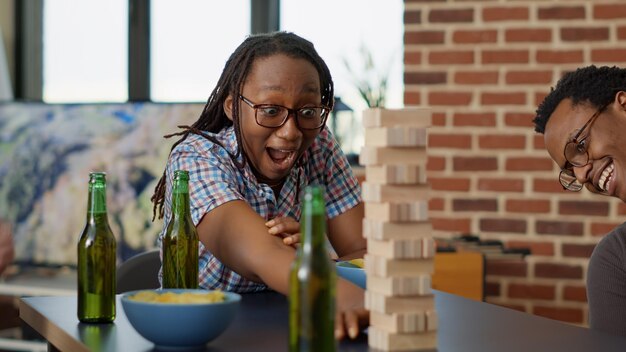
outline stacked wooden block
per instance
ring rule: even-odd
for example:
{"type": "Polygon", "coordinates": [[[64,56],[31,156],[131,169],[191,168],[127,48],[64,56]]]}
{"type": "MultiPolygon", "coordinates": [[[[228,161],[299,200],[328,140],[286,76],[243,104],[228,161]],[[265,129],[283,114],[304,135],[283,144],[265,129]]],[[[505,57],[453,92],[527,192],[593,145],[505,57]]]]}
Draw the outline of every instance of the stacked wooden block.
{"type": "Polygon", "coordinates": [[[431,123],[431,111],[426,109],[367,109],[362,116],[365,129],[365,143],[360,156],[360,164],[365,165],[365,180],[362,185],[362,194],[365,205],[364,234],[368,244],[368,252],[365,258],[365,269],[367,277],[366,306],[370,311],[369,346],[381,350],[408,351],[436,349],[438,320],[431,287],[435,246],[428,214],[429,186],[426,181],[426,159],[427,129],[431,123]]]}

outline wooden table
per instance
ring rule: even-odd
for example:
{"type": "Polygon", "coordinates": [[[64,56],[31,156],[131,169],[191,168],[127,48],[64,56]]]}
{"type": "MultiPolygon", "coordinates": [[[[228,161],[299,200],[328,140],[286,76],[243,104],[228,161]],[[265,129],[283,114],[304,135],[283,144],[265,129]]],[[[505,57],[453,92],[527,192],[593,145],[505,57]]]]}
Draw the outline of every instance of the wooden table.
{"type": "MultiPolygon", "coordinates": [[[[438,333],[438,350],[445,352],[461,351],[466,352],[492,352],[565,351],[569,352],[584,351],[622,351],[626,349],[626,337],[610,335],[519,312],[490,304],[436,291],[436,308],[440,317],[440,325],[438,333]]],[[[152,351],[155,346],[140,336],[129,323],[119,301],[115,324],[80,324],[76,317],[76,296],[57,297],[37,297],[23,298],[20,303],[20,317],[47,339],[52,350],[57,349],[64,351],[129,351],[133,352],[152,351]]],[[[287,351],[287,301],[281,294],[269,293],[244,294],[238,315],[231,326],[219,337],[207,345],[206,351],[287,351]]],[[[341,341],[339,351],[369,351],[365,335],[354,341],[341,341]]]]}

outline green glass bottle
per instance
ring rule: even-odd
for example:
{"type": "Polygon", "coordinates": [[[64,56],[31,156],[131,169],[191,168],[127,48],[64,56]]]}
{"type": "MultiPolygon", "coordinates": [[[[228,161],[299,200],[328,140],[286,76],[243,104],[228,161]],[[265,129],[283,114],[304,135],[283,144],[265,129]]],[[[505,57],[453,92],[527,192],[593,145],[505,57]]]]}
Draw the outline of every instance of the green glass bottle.
{"type": "Polygon", "coordinates": [[[319,186],[308,186],[304,192],[304,200],[300,222],[301,226],[301,240],[302,244],[298,249],[290,274],[289,297],[289,351],[336,351],[336,341],[334,335],[335,313],[335,297],[336,275],[335,268],[325,247],[326,217],[323,188],[319,186]]]}
{"type": "Polygon", "coordinates": [[[106,180],[105,173],[95,172],[90,174],[88,195],[87,218],[86,224],[79,240],[77,248],[78,260],[77,267],[78,281],[77,314],[80,321],[86,323],[110,323],[115,319],[116,313],[116,241],[108,222],[106,202],[106,180]]]}
{"type": "Polygon", "coordinates": [[[174,179],[171,202],[172,216],[167,226],[165,234],[162,241],[163,259],[163,273],[162,284],[163,288],[184,288],[193,289],[198,288],[198,256],[199,238],[195,227],[192,221],[190,210],[190,202],[188,186],[189,176],[188,171],[182,170],[176,170],[174,174],[174,179]]]}

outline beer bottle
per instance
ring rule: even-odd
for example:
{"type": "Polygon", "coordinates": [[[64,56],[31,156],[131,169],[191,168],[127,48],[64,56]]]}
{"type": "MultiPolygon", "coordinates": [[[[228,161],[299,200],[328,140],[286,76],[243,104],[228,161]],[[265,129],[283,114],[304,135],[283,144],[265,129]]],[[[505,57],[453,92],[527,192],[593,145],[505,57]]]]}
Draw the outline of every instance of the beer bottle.
{"type": "Polygon", "coordinates": [[[162,241],[163,259],[163,271],[162,284],[163,288],[186,288],[193,289],[198,288],[198,254],[199,238],[195,227],[191,219],[189,191],[188,186],[189,176],[188,171],[182,170],[176,170],[174,174],[174,179],[171,202],[171,217],[167,226],[165,234],[162,241]]]}
{"type": "Polygon", "coordinates": [[[99,172],[94,172],[90,174],[88,193],[87,220],[77,246],[78,262],[77,268],[78,292],[77,302],[78,300],[77,314],[80,321],[86,323],[110,323],[115,319],[116,311],[116,241],[108,222],[106,202],[106,182],[105,173],[99,172]]]}
{"type": "Polygon", "coordinates": [[[323,188],[319,186],[310,186],[305,189],[304,200],[300,222],[301,226],[301,245],[298,249],[290,274],[289,295],[289,351],[336,351],[336,343],[334,335],[335,313],[335,295],[336,275],[335,268],[325,247],[326,217],[323,188]]]}

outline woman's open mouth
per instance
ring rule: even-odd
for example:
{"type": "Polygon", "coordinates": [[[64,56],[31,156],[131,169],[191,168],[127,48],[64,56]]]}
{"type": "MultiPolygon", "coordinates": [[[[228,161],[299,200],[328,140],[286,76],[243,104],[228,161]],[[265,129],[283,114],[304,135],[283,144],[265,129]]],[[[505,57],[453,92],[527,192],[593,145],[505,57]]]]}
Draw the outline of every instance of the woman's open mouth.
{"type": "Polygon", "coordinates": [[[293,164],[296,158],[297,150],[291,149],[279,149],[267,147],[269,148],[266,148],[268,156],[277,167],[282,170],[290,168],[293,164]]]}

